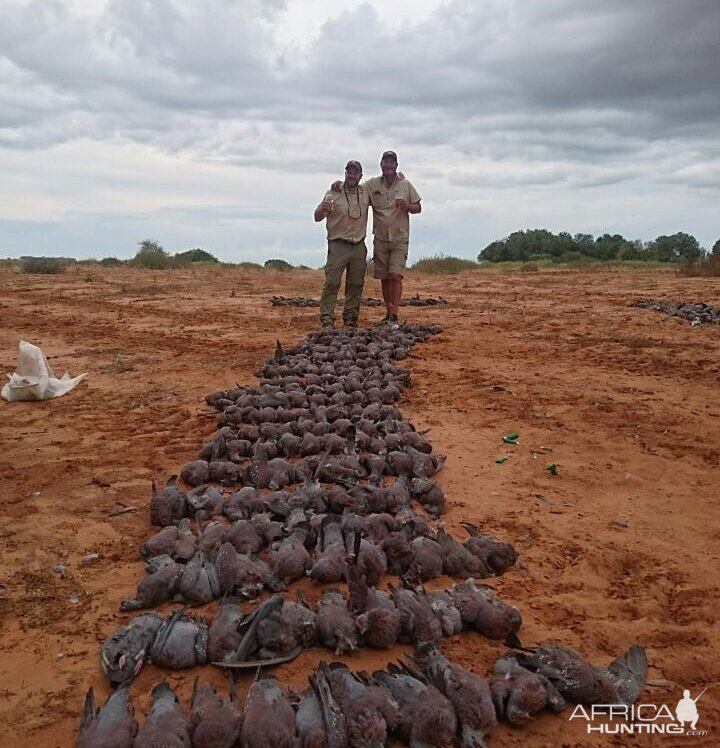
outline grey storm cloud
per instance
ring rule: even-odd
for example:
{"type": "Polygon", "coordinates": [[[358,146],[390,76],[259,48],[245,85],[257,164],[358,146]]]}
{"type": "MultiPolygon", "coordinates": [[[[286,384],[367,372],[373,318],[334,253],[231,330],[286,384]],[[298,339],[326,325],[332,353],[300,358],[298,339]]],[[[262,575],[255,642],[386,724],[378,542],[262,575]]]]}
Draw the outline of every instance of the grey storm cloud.
{"type": "MultiPolygon", "coordinates": [[[[6,11],[0,35],[5,83],[0,89],[1,145],[30,148],[80,137],[125,137],[168,149],[204,152],[221,147],[227,159],[272,166],[272,157],[242,145],[254,135],[273,143],[283,140],[282,126],[304,127],[317,122],[363,131],[377,126],[378,117],[388,135],[421,147],[446,143],[461,153],[501,158],[506,151],[536,159],[596,160],[633,153],[649,140],[676,138],[693,143],[715,127],[720,117],[720,4],[715,0],[558,1],[550,3],[473,2],[457,0],[438,7],[423,23],[386,27],[369,4],[327,20],[318,37],[306,51],[284,49],[275,39],[274,23],[284,3],[252,3],[115,0],[95,19],[71,14],[64,3],[38,0],[6,11]]],[[[302,162],[306,154],[291,154],[302,162]]]]}

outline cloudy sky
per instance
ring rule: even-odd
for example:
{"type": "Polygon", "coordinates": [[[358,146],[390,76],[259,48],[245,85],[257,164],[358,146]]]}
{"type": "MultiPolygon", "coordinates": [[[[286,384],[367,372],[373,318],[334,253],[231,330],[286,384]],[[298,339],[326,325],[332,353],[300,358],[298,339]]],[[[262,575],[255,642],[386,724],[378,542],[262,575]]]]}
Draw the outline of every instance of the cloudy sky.
{"type": "Polygon", "coordinates": [[[693,234],[709,248],[720,236],[720,1],[712,0],[364,0],[0,0],[0,257],[27,254],[131,257],[141,239],[154,238],[172,253],[199,245],[228,261],[280,258],[316,266],[323,262],[323,226],[312,221],[313,208],[350,157],[363,161],[366,177],[378,173],[378,157],[387,147],[398,151],[401,167],[423,197],[423,214],[412,219],[411,258],[442,252],[473,257],[491,241],[523,228],[614,233],[645,239],[682,230],[693,234]]]}

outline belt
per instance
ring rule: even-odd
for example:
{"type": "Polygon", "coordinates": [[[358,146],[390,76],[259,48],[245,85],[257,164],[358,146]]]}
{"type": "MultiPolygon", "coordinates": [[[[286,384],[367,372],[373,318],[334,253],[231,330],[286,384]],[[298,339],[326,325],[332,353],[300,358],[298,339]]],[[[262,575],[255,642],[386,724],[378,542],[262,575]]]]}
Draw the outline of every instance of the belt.
{"type": "Polygon", "coordinates": [[[330,240],[328,241],[335,241],[351,246],[356,246],[360,244],[364,243],[364,238],[357,242],[351,242],[351,241],[340,238],[336,239],[330,240]]]}

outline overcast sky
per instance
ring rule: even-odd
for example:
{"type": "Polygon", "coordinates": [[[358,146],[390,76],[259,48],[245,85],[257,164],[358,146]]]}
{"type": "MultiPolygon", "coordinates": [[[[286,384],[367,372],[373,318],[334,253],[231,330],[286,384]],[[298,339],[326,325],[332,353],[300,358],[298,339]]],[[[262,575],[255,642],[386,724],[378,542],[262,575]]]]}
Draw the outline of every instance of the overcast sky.
{"type": "Polygon", "coordinates": [[[708,249],[720,236],[720,0],[391,0],[107,0],[0,0],[0,257],[28,254],[131,257],[141,239],[154,238],[172,252],[200,246],[229,261],[285,258],[294,263],[321,265],[324,254],[324,225],[312,222],[313,208],[350,157],[362,161],[366,177],[377,174],[380,153],[391,147],[423,199],[423,214],[411,218],[411,259],[440,252],[473,257],[488,243],[518,229],[543,228],[650,239],[662,233],[690,232],[708,249]]]}

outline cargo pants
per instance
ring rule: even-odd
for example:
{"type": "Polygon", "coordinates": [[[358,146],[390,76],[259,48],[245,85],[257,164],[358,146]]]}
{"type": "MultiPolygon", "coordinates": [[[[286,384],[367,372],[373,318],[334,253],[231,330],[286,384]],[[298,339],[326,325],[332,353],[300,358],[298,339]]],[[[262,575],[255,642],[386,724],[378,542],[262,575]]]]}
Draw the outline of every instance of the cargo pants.
{"type": "Polygon", "coordinates": [[[344,306],[342,315],[344,324],[357,324],[359,314],[366,269],[367,251],[364,241],[355,244],[351,244],[342,240],[329,240],[328,245],[328,250],[325,268],[325,280],[320,303],[320,318],[322,324],[334,323],[335,319],[335,307],[343,273],[346,272],[344,306]]]}

